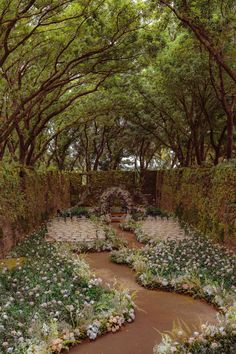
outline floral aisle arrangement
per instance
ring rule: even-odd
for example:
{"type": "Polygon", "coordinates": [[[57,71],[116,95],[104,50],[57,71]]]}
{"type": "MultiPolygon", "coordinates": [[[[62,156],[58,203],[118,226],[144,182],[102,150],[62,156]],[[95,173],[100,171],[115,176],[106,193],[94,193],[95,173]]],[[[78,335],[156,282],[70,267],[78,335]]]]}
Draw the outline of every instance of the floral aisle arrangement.
{"type": "Polygon", "coordinates": [[[97,233],[100,234],[102,233],[103,237],[102,238],[98,238],[94,240],[91,242],[78,242],[73,244],[72,247],[73,251],[76,251],[80,253],[83,252],[97,252],[117,250],[126,246],[127,246],[127,242],[123,239],[117,236],[116,232],[113,228],[108,225],[99,217],[94,216],[89,219],[95,224],[95,225],[97,229],[97,233]]]}
{"type": "Polygon", "coordinates": [[[84,252],[101,252],[108,251],[117,250],[126,246],[127,242],[121,238],[117,237],[115,230],[108,226],[103,226],[103,232],[105,237],[101,239],[97,239],[93,241],[88,242],[84,241],[85,242],[78,242],[71,244],[70,245],[71,248],[73,252],[83,253],[84,252]]]}
{"type": "Polygon", "coordinates": [[[202,330],[192,337],[180,330],[181,335],[164,335],[162,343],[155,347],[154,354],[167,353],[236,353],[236,255],[232,252],[219,245],[214,244],[209,240],[202,237],[195,236],[178,241],[170,240],[153,244],[147,244],[142,250],[134,250],[124,249],[112,252],[111,258],[114,262],[127,264],[135,270],[137,275],[137,280],[141,285],[151,288],[156,288],[183,293],[206,300],[219,308],[220,314],[218,324],[214,325],[203,325],[202,330]]]}
{"type": "Polygon", "coordinates": [[[124,290],[102,284],[102,280],[93,276],[86,262],[71,253],[65,245],[49,244],[44,241],[44,230],[25,241],[12,252],[11,256],[27,256],[28,260],[25,265],[19,266],[12,270],[0,269],[0,353],[29,354],[44,354],[60,352],[61,350],[86,338],[93,340],[98,336],[109,331],[117,330],[126,322],[134,320],[134,306],[131,296],[124,290]]]}
{"type": "Polygon", "coordinates": [[[123,231],[132,231],[134,232],[138,226],[138,223],[131,218],[131,219],[126,220],[120,223],[119,226],[123,231]]]}
{"type": "Polygon", "coordinates": [[[232,354],[236,353],[236,306],[231,306],[225,315],[218,315],[218,323],[214,325],[210,324],[202,324],[200,330],[193,333],[187,329],[176,329],[170,334],[163,335],[161,344],[155,346],[153,352],[155,354],[170,354],[174,353],[179,354],[204,354],[202,353],[211,354],[232,354]]]}
{"type": "Polygon", "coordinates": [[[120,228],[125,231],[129,231],[134,232],[135,235],[137,240],[138,241],[144,244],[158,243],[159,241],[159,239],[158,238],[154,238],[143,232],[142,228],[140,223],[132,219],[130,219],[125,221],[120,224],[120,228]]]}

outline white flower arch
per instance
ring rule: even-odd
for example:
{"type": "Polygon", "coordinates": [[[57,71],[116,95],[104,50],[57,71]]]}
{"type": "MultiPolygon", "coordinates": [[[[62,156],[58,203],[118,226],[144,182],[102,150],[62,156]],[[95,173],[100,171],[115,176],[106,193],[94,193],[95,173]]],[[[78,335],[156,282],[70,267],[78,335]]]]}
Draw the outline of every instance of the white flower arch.
{"type": "Polygon", "coordinates": [[[102,193],[100,200],[100,207],[101,213],[107,214],[110,204],[110,201],[115,198],[122,199],[126,207],[128,213],[132,210],[133,204],[133,200],[131,195],[129,191],[125,190],[120,187],[111,187],[113,188],[109,188],[102,193]]]}

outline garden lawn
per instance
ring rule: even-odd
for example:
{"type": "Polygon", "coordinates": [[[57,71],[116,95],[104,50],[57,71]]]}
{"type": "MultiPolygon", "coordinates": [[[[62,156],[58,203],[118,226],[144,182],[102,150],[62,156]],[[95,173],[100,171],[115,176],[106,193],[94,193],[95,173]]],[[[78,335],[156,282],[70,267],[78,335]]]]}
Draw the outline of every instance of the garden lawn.
{"type": "Polygon", "coordinates": [[[134,318],[134,311],[132,299],[126,290],[121,290],[102,284],[102,280],[94,276],[90,271],[88,266],[81,258],[72,254],[66,245],[51,244],[44,242],[45,229],[25,241],[11,253],[10,257],[28,257],[28,261],[24,265],[20,265],[11,270],[4,268],[0,269],[0,353],[29,354],[33,353],[38,354],[58,352],[72,344],[78,343],[85,338],[95,339],[99,335],[111,331],[116,331],[127,321],[131,322],[134,318]]]}

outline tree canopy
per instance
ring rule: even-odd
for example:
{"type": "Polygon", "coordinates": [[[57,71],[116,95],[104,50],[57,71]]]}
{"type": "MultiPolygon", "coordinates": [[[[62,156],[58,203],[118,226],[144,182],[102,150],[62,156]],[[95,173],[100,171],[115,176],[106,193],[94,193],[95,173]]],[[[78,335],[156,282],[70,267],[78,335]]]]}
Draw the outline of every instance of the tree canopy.
{"type": "Polygon", "coordinates": [[[2,0],[0,6],[0,157],[3,163],[15,163],[22,167],[41,168],[75,169],[82,171],[128,168],[144,169],[162,167],[178,167],[210,165],[235,158],[236,153],[235,138],[236,76],[236,40],[235,19],[236,5],[235,1],[209,0],[191,1],[181,0],[170,1],[136,0],[2,0]]]}

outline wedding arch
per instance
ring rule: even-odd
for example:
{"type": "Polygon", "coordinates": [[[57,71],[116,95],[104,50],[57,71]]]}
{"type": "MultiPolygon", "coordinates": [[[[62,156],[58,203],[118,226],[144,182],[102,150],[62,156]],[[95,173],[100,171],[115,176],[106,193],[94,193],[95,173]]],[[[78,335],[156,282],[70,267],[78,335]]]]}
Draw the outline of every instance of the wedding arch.
{"type": "Polygon", "coordinates": [[[100,207],[101,213],[105,213],[104,214],[108,213],[110,209],[113,204],[114,200],[120,200],[122,205],[126,211],[127,213],[131,212],[133,205],[133,199],[129,191],[125,190],[120,187],[112,187],[104,191],[100,198],[100,207]]]}

